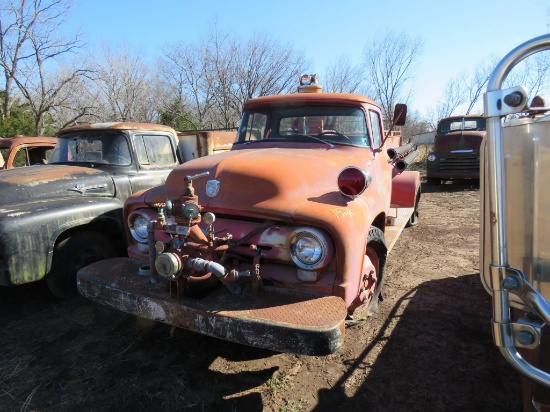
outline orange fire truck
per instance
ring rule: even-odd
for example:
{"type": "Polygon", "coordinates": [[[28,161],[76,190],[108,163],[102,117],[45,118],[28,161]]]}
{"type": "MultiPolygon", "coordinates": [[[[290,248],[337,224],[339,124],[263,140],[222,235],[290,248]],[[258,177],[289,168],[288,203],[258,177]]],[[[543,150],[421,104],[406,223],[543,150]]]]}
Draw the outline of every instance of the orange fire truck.
{"type": "MultiPolygon", "coordinates": [[[[400,134],[384,130],[382,110],[372,99],[354,94],[324,93],[315,76],[302,76],[298,93],[260,97],[246,101],[236,139],[230,151],[188,161],[171,172],[165,184],[132,196],[124,206],[129,257],[96,262],[78,273],[78,289],[85,297],[128,313],[231,341],[278,351],[312,355],[328,355],[343,344],[346,319],[361,319],[373,313],[382,297],[386,257],[404,227],[417,223],[420,192],[419,172],[405,170],[418,154],[414,145],[402,143],[400,134]]],[[[396,105],[392,129],[405,123],[406,105],[396,105]]]]}

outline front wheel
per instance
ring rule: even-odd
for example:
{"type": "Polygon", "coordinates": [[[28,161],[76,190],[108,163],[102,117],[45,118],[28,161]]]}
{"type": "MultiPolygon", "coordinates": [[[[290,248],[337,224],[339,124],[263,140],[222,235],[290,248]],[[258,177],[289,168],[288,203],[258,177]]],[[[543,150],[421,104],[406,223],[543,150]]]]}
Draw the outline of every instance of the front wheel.
{"type": "Polygon", "coordinates": [[[381,292],[384,284],[384,271],[386,263],[387,252],[387,248],[383,231],[379,228],[372,226],[369,231],[365,254],[375,268],[371,273],[362,273],[361,289],[360,294],[364,295],[361,302],[358,296],[358,301],[356,307],[350,307],[349,316],[352,322],[364,319],[374,314],[378,307],[379,303],[383,300],[381,292]]]}
{"type": "Polygon", "coordinates": [[[116,256],[112,242],[108,237],[98,232],[90,231],[85,231],[73,234],[58,243],[55,248],[53,257],[52,268],[46,279],[48,287],[51,292],[55,297],[66,299],[77,295],[76,274],[82,268],[94,262],[116,256]]]}

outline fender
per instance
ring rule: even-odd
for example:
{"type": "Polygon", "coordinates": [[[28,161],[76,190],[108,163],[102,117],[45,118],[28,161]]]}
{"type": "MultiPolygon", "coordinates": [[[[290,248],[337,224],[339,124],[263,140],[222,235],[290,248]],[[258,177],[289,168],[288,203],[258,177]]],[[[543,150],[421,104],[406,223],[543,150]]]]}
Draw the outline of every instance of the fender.
{"type": "Polygon", "coordinates": [[[420,187],[420,173],[416,171],[404,171],[399,174],[396,174],[392,179],[392,187],[391,204],[398,207],[415,207],[417,194],[420,187]]]}
{"type": "Polygon", "coordinates": [[[334,286],[334,294],[341,297],[345,301],[347,306],[356,298],[359,286],[358,280],[362,271],[369,231],[375,216],[381,213],[385,214],[381,200],[372,198],[373,204],[367,203],[362,197],[352,200],[344,198],[339,192],[334,192],[325,196],[321,204],[310,200],[301,204],[293,215],[294,222],[301,224],[307,224],[324,229],[329,233],[334,242],[337,264],[337,276],[334,286]]]}
{"type": "Polygon", "coordinates": [[[121,231],[122,202],[115,198],[106,198],[96,197],[87,199],[75,198],[56,199],[49,202],[32,202],[10,210],[3,210],[0,214],[0,235],[3,239],[0,256],[4,256],[4,261],[0,267],[0,285],[17,285],[42,279],[50,270],[54,248],[59,236],[70,229],[93,223],[106,223],[113,226],[116,231],[121,231]]]}

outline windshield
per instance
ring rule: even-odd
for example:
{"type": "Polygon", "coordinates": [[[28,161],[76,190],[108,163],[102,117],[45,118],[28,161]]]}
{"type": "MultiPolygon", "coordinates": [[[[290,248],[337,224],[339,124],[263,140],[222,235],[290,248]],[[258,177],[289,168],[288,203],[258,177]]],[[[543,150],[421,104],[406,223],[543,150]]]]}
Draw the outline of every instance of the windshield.
{"type": "Polygon", "coordinates": [[[4,157],[7,157],[8,152],[7,149],[0,149],[0,168],[3,168],[5,164],[4,157]]]}
{"type": "Polygon", "coordinates": [[[458,118],[454,119],[444,120],[440,122],[439,130],[439,134],[443,134],[455,131],[465,130],[469,130],[482,131],[486,130],[486,123],[485,118],[481,117],[479,118],[458,118]]]}
{"type": "Polygon", "coordinates": [[[366,147],[370,145],[367,126],[364,111],[358,107],[308,106],[296,108],[281,108],[273,107],[267,108],[251,109],[244,112],[238,134],[237,143],[267,140],[300,141],[313,142],[312,136],[329,143],[362,146],[366,147]]]}
{"type": "Polygon", "coordinates": [[[96,163],[118,165],[131,165],[131,157],[128,142],[125,135],[119,132],[95,132],[85,131],[81,133],[76,133],[60,136],[51,156],[49,163],[96,163]]]}

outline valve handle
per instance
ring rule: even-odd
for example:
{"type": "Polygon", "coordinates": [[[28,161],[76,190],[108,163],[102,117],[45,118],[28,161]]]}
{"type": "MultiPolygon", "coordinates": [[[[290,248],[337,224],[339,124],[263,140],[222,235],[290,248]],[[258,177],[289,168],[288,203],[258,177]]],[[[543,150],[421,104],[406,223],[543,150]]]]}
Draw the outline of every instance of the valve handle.
{"type": "Polygon", "coordinates": [[[191,181],[198,178],[206,176],[210,175],[209,174],[209,172],[207,171],[193,175],[187,175],[185,179],[190,182],[191,181]]]}

